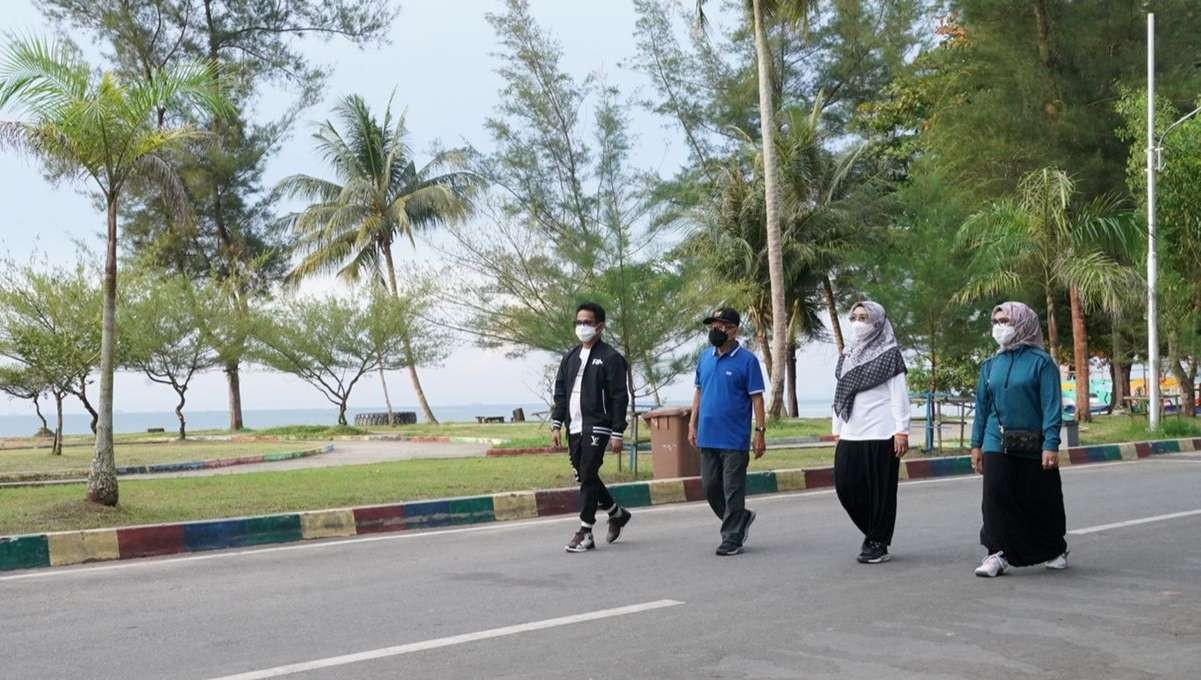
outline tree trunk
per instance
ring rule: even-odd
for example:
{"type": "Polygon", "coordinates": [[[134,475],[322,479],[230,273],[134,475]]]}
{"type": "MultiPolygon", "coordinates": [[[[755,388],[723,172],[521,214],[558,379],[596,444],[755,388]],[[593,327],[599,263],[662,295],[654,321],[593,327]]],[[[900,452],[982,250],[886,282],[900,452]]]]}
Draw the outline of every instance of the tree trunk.
{"type": "Polygon", "coordinates": [[[384,361],[382,355],[379,357],[380,363],[378,371],[383,391],[383,395],[385,400],[388,418],[387,421],[389,427],[395,427],[396,421],[392,403],[389,394],[385,376],[385,370],[383,364],[384,361]]]}
{"type": "Polygon", "coordinates": [[[769,378],[773,373],[773,356],[770,342],[768,335],[767,327],[765,323],[760,323],[756,329],[756,341],[762,349],[764,357],[764,367],[768,374],[769,378]]]}
{"type": "Polygon", "coordinates": [[[347,403],[347,399],[343,398],[339,405],[338,418],[338,425],[343,426],[347,426],[348,424],[346,417],[347,403]]]}
{"type": "Polygon", "coordinates": [[[179,423],[179,440],[183,441],[186,440],[186,424],[185,417],[183,413],[183,409],[185,405],[186,399],[185,395],[186,391],[186,387],[175,389],[179,398],[179,400],[175,408],[175,412],[179,423]]]}
{"type": "Polygon", "coordinates": [[[1090,386],[1088,344],[1082,297],[1077,287],[1072,286],[1069,291],[1072,327],[1074,364],[1076,376],[1075,403],[1077,422],[1091,422],[1090,401],[1090,386]]]}
{"type": "Polygon", "coordinates": [[[794,418],[799,417],[799,408],[797,394],[797,363],[796,358],[797,344],[794,339],[788,344],[786,371],[786,379],[787,413],[789,417],[794,418]]]}
{"type": "Polygon", "coordinates": [[[1184,367],[1179,345],[1179,340],[1177,332],[1171,331],[1168,336],[1168,362],[1170,371],[1180,385],[1181,393],[1182,409],[1187,407],[1186,412],[1192,414],[1193,410],[1191,406],[1193,401],[1192,378],[1186,371],[1184,367]]]}
{"type": "MultiPolygon", "coordinates": [[[[427,400],[418,375],[409,338],[405,337],[404,342],[405,362],[409,370],[411,380],[418,404],[426,421],[431,424],[439,424],[427,400]]],[[[394,263],[390,247],[390,242],[386,242],[381,245],[385,260],[388,278],[394,298],[399,299],[399,292],[394,263]]]]}
{"type": "Polygon", "coordinates": [[[80,389],[75,394],[90,415],[91,419],[90,424],[90,428],[94,435],[97,433],[99,415],[97,411],[92,405],[88,399],[86,390],[87,386],[87,376],[80,377],[80,389]]]}
{"type": "Polygon", "coordinates": [[[231,432],[241,431],[244,427],[240,390],[240,369],[238,360],[233,360],[226,363],[224,370],[227,378],[230,422],[229,427],[231,432]]]}
{"type": "Polygon", "coordinates": [[[839,320],[834,292],[831,281],[828,275],[823,277],[822,286],[830,318],[831,329],[838,352],[841,356],[845,346],[844,339],[840,325],[839,320]]]}
{"type": "MultiPolygon", "coordinates": [[[[757,67],[766,211],[766,232],[773,327],[772,340],[773,365],[779,367],[785,363],[788,321],[785,297],[780,228],[778,209],[774,108],[772,100],[771,75],[772,56],[769,48],[762,0],[752,0],[752,6],[757,67]]],[[[784,381],[783,371],[771,371],[771,417],[778,418],[783,405],[784,381]]]]}
{"type": "Polygon", "coordinates": [[[1052,290],[1049,287],[1045,289],[1045,298],[1047,321],[1047,340],[1049,344],[1049,351],[1057,363],[1060,360],[1057,327],[1055,320],[1055,307],[1052,290]]]}
{"type": "Polygon", "coordinates": [[[107,198],[107,232],[105,265],[103,279],[103,296],[100,363],[99,416],[96,432],[94,455],[89,474],[87,496],[91,502],[114,507],[119,499],[113,444],[113,390],[115,347],[115,317],[117,282],[117,196],[111,193],[107,198]]]}
{"type": "Polygon", "coordinates": [[[44,434],[50,432],[47,421],[41,410],[39,397],[36,393],[31,399],[32,399],[36,414],[41,423],[41,427],[38,433],[39,436],[44,436],[44,434]]]}
{"type": "Polygon", "coordinates": [[[63,397],[62,393],[54,393],[56,405],[56,427],[54,431],[54,439],[52,451],[53,455],[60,456],[63,451],[63,406],[62,408],[63,397]]]}
{"type": "Polygon", "coordinates": [[[407,362],[413,388],[418,400],[419,406],[426,421],[431,424],[438,424],[438,421],[434,415],[422,387],[416,368],[413,362],[410,343],[406,337],[404,344],[407,362]]]}

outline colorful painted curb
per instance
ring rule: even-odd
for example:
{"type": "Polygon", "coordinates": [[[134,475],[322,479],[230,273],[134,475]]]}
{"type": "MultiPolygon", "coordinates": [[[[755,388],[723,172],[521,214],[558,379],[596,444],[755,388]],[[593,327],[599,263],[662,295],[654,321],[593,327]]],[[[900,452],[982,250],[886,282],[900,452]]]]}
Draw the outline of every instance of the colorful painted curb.
{"type": "MultiPolygon", "coordinates": [[[[481,496],[406,502],[402,503],[172,524],[0,537],[0,571],[126,559],[289,542],[542,517],[576,513],[576,488],[507,492],[481,496]]],[[[631,508],[705,500],[700,478],[691,477],[616,484],[609,487],[617,501],[631,508]]],[[[1166,453],[1201,451],[1201,438],[1071,448],[1061,459],[1063,465],[1138,459],[1166,453]]],[[[755,471],[747,474],[747,493],[754,494],[789,492],[833,486],[833,468],[755,471]]],[[[969,456],[906,459],[900,469],[901,479],[919,479],[971,474],[969,456]]]]}
{"type": "MultiPolygon", "coordinates": [[[[117,467],[117,476],[125,476],[156,473],[167,473],[228,467],[240,465],[282,461],[309,457],[331,452],[334,448],[334,444],[327,444],[322,446],[296,451],[197,461],[117,467]]],[[[53,473],[16,473],[0,474],[0,483],[87,479],[88,469],[79,470],[57,471],[53,473]]]]}

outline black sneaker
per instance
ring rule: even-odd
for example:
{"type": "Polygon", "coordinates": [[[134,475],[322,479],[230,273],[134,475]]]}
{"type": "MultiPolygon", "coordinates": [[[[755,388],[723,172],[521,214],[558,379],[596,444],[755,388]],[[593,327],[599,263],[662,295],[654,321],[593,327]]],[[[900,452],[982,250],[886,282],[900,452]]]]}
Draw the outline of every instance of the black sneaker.
{"type": "Polygon", "coordinates": [[[619,539],[623,528],[627,525],[632,517],[632,513],[623,507],[617,516],[611,517],[608,521],[608,530],[606,540],[609,543],[613,543],[619,539]]]}
{"type": "Polygon", "coordinates": [[[565,547],[565,552],[576,553],[581,553],[595,548],[595,543],[592,532],[585,528],[581,528],[575,534],[571,540],[565,547]]]}
{"type": "Polygon", "coordinates": [[[740,554],[744,551],[742,545],[735,544],[729,541],[723,541],[721,545],[716,550],[715,554],[719,556],[731,556],[740,554]]]}
{"type": "Polygon", "coordinates": [[[743,544],[749,540],[749,531],[752,524],[758,516],[754,511],[747,510],[747,518],[743,530],[743,544]]]}
{"type": "Polygon", "coordinates": [[[889,561],[890,557],[887,547],[883,543],[875,542],[869,542],[858,558],[859,563],[872,564],[882,563],[889,561]]]}

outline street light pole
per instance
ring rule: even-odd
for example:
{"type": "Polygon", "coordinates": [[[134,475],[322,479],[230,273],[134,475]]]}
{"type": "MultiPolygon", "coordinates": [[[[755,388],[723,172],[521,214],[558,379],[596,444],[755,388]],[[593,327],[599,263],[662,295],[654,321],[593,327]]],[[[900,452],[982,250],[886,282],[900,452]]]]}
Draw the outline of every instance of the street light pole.
{"type": "Polygon", "coordinates": [[[1154,27],[1154,14],[1150,12],[1147,16],[1147,145],[1146,154],[1148,250],[1147,259],[1147,284],[1148,364],[1149,428],[1155,430],[1159,429],[1161,404],[1159,374],[1160,369],[1157,312],[1157,277],[1156,202],[1156,152],[1157,148],[1155,136],[1154,27]]]}

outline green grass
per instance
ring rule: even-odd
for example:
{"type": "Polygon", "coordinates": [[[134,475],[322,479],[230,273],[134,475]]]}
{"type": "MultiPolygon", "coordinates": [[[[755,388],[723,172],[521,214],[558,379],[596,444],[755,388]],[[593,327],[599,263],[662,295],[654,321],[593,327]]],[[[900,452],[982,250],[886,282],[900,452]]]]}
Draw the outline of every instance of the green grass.
{"type": "Polygon", "coordinates": [[[1201,419],[1164,415],[1161,420],[1161,428],[1155,432],[1149,431],[1147,416],[1112,415],[1114,416],[1095,416],[1091,422],[1080,423],[1080,438],[1081,444],[1115,443],[1169,438],[1184,438],[1201,436],[1201,419]]]}
{"type": "MultiPolygon", "coordinates": [[[[122,466],[194,461],[300,450],[308,446],[291,442],[250,442],[242,443],[197,441],[165,444],[115,444],[116,465],[122,466]]],[[[66,447],[60,456],[51,456],[48,449],[0,449],[0,473],[31,472],[51,473],[58,471],[88,469],[93,453],[91,447],[66,447]]]]}
{"type": "Polygon", "coordinates": [[[370,434],[370,430],[352,426],[336,425],[332,426],[318,425],[292,425],[256,430],[246,430],[239,433],[256,436],[267,436],[284,437],[300,439],[326,439],[337,436],[353,436],[370,434]]]}
{"type": "Polygon", "coordinates": [[[796,419],[787,418],[774,422],[768,422],[766,437],[769,442],[775,439],[804,436],[821,436],[831,434],[831,420],[827,418],[800,418],[796,419]]]}

